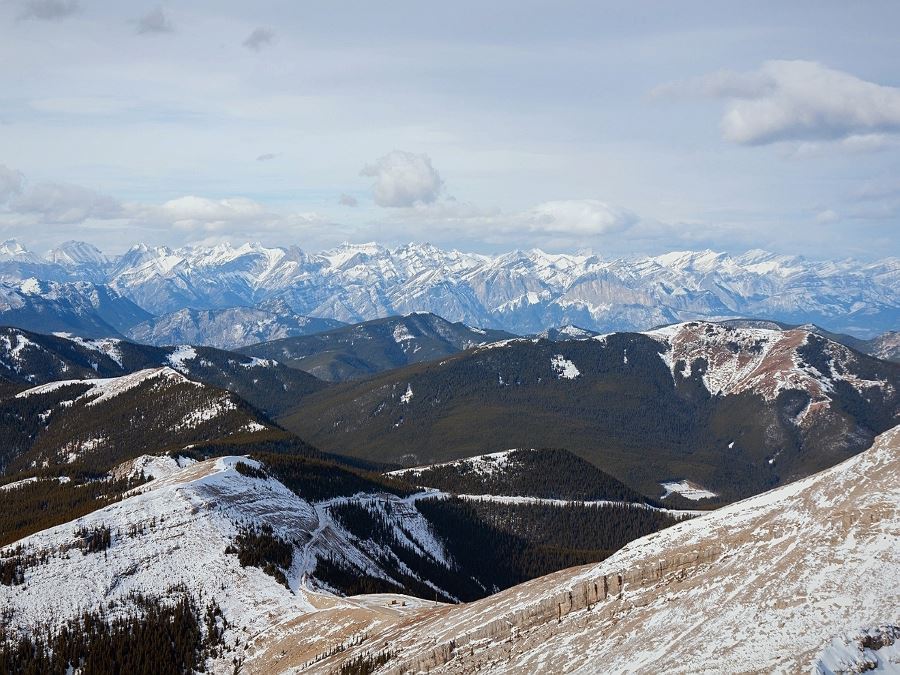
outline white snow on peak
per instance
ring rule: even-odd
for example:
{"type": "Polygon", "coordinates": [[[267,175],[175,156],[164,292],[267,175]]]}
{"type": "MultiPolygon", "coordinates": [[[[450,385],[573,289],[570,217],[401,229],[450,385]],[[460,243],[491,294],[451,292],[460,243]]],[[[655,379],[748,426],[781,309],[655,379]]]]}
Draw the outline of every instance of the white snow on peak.
{"type": "Polygon", "coordinates": [[[551,367],[556,372],[559,379],[576,379],[580,374],[580,372],[573,362],[567,359],[563,355],[559,354],[551,357],[551,367]]]}
{"type": "Polygon", "coordinates": [[[826,400],[833,391],[833,379],[845,380],[861,393],[871,387],[890,387],[887,382],[879,380],[864,380],[853,375],[854,368],[848,366],[856,357],[848,347],[827,340],[823,349],[831,366],[832,374],[823,373],[803,360],[799,351],[814,337],[808,330],[779,330],[760,328],[736,328],[711,322],[689,322],[664,327],[643,333],[666,346],[660,356],[672,373],[673,378],[690,377],[695,363],[702,360],[706,364],[700,376],[708,391],[714,395],[729,395],[748,391],[758,394],[767,400],[774,400],[780,392],[789,389],[806,391],[814,401],[826,400]]]}
{"type": "Polygon", "coordinates": [[[19,288],[22,293],[30,295],[37,295],[42,293],[41,285],[39,280],[32,277],[21,282],[19,288]]]}
{"type": "MultiPolygon", "coordinates": [[[[440,498],[443,494],[428,490],[403,498],[382,494],[360,494],[311,504],[273,478],[248,477],[235,469],[239,461],[259,469],[259,463],[246,457],[225,457],[194,463],[159,457],[142,457],[119,467],[122,472],[153,474],[154,480],[131,491],[124,499],[66,524],[45,530],[16,542],[47,559],[25,569],[26,584],[0,587],[0,605],[14,611],[8,630],[54,630],[84,610],[114,604],[109,616],[125,611],[134,592],[157,597],[176,585],[185,587],[202,604],[213,600],[221,607],[229,625],[224,638],[225,654],[209,664],[211,673],[233,672],[233,657],[258,658],[257,647],[285,636],[285,629],[301,632],[312,656],[324,652],[352,634],[383,623],[387,619],[434,603],[388,594],[356,598],[337,598],[315,575],[317,557],[345,561],[379,579],[389,578],[380,564],[386,551],[366,549],[331,516],[331,507],[352,503],[382,514],[405,548],[446,568],[451,564],[442,546],[414,505],[419,498],[440,498]],[[284,571],[290,588],[286,588],[257,567],[242,567],[236,555],[224,552],[234,541],[240,525],[267,526],[294,546],[292,566],[284,571]],[[75,529],[108,526],[112,533],[112,545],[101,554],[70,553],[79,540],[75,529]]],[[[271,668],[247,666],[254,672],[271,672],[271,668]]]]}
{"type": "Polygon", "coordinates": [[[581,338],[587,338],[591,336],[591,332],[573,325],[568,324],[559,328],[559,334],[578,339],[581,338]]]}

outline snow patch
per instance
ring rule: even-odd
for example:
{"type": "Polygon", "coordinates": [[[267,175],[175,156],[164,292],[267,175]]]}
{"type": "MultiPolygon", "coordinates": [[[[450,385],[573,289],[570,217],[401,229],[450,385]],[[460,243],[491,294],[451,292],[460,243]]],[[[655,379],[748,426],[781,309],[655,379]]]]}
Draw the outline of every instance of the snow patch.
{"type": "Polygon", "coordinates": [[[718,496],[717,493],[712,492],[691,481],[684,480],[678,481],[669,481],[660,483],[666,492],[662,497],[663,500],[673,494],[678,494],[685,498],[693,501],[697,501],[718,496]]]}
{"type": "Polygon", "coordinates": [[[189,345],[179,345],[167,358],[167,360],[171,366],[177,370],[184,370],[186,367],[184,362],[195,359],[197,357],[197,353],[194,347],[189,345]]]}
{"type": "Polygon", "coordinates": [[[401,396],[400,401],[401,404],[408,404],[412,400],[413,396],[413,390],[410,383],[408,384],[405,393],[401,396]]]}
{"type": "Polygon", "coordinates": [[[551,368],[557,373],[558,379],[576,379],[580,374],[580,372],[573,362],[566,359],[563,355],[559,354],[553,356],[551,359],[551,368]]]}

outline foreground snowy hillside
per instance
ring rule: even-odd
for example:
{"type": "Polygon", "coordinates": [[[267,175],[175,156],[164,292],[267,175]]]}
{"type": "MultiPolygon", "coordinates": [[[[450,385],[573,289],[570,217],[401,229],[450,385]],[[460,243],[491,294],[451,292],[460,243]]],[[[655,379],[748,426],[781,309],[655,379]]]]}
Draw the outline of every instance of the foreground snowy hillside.
{"type": "MultiPolygon", "coordinates": [[[[250,476],[237,470],[237,465],[259,468],[251,459],[229,457],[194,463],[165,458],[139,458],[116,473],[140,473],[157,478],[132,492],[132,496],[72,522],[38,533],[18,542],[25,577],[22,585],[0,585],[0,607],[4,608],[6,627],[29,634],[56,630],[84,609],[107,608],[111,618],[132,608],[133,593],[166,597],[174,588],[184,587],[195,597],[218,603],[229,627],[224,636],[225,656],[214,670],[230,673],[230,658],[251,653],[260,634],[281,631],[281,625],[320,611],[331,611],[329,624],[317,626],[318,636],[308,636],[310,656],[325,651],[343,631],[353,632],[377,621],[379,612],[390,615],[423,603],[410,597],[392,607],[388,600],[376,604],[389,607],[369,614],[355,611],[369,601],[344,600],[327,592],[329,586],[314,576],[317,558],[349,559],[372,574],[388,579],[390,573],[379,568],[378,560],[385,552],[372,549],[365,551],[355,546],[351,535],[330,517],[330,506],[354,500],[340,497],[312,505],[274,479],[250,476]],[[295,548],[292,564],[283,570],[288,588],[255,566],[242,567],[236,554],[227,553],[242,527],[271,527],[274,536],[290,541],[295,548]],[[106,550],[95,552],[80,551],[81,532],[109,527],[112,541],[106,550]]],[[[390,503],[408,548],[446,565],[441,548],[416,510],[407,506],[423,494],[406,499],[384,494],[361,496],[356,501],[390,503]]],[[[2,555],[9,560],[14,547],[7,547],[2,555]]]]}
{"type": "Polygon", "coordinates": [[[412,619],[370,635],[361,644],[319,665],[316,672],[330,672],[355,659],[388,658],[379,672],[509,673],[618,672],[859,672],[876,668],[895,672],[899,667],[897,644],[900,609],[900,427],[882,434],[871,449],[826,471],[637,540],[606,561],[549,575],[468,605],[424,610],[412,619]]]}
{"type": "MultiPolygon", "coordinates": [[[[273,644],[303,636],[301,645],[286,643],[284,650],[305,661],[319,659],[426,603],[398,592],[441,601],[472,600],[576,562],[599,561],[632,539],[670,525],[683,515],[635,503],[544,503],[552,500],[506,497],[487,502],[466,500],[432,489],[424,489],[313,458],[266,454],[264,464],[246,457],[224,457],[197,462],[189,457],[142,456],[118,465],[105,480],[153,479],[130,488],[119,500],[67,522],[31,534],[0,549],[0,666],[17,640],[58,636],[85,612],[102,613],[102,622],[143,615],[142,597],[167,606],[187,596],[193,606],[219,617],[201,632],[211,653],[198,657],[215,671],[226,671],[234,659],[267,660],[273,644]],[[209,638],[212,624],[217,624],[222,635],[209,638]]],[[[4,498],[11,500],[47,481],[25,480],[5,486],[4,498]]],[[[247,672],[272,672],[270,665],[247,672]]]]}

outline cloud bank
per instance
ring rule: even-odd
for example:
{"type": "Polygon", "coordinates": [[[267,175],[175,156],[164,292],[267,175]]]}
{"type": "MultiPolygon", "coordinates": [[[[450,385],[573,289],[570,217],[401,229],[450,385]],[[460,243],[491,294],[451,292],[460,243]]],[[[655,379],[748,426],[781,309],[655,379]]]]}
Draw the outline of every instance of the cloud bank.
{"type": "Polygon", "coordinates": [[[722,134],[727,140],[744,145],[763,145],[787,141],[842,141],[855,148],[878,145],[878,134],[900,133],[900,88],[880,85],[811,61],[792,61],[776,60],[766,62],[756,71],[748,73],[720,71],[686,81],[669,83],[656,88],[652,93],[659,97],[684,97],[701,96],[727,99],[729,103],[721,121],[722,134]]]}

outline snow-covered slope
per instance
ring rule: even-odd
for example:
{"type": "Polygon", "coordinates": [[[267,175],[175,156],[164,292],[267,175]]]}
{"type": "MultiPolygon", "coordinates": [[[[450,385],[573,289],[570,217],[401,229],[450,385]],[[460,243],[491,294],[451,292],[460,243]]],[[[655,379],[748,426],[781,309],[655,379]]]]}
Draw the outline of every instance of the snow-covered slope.
{"type": "Polygon", "coordinates": [[[887,672],[899,669],[896,644],[900,614],[900,427],[881,435],[873,448],[831,469],[635,541],[602,563],[566,570],[521,585],[469,605],[426,610],[387,629],[371,634],[359,645],[322,663],[313,671],[327,673],[358,656],[389,652],[388,663],[378,672],[485,673],[536,672],[549,673],[640,672],[862,672],[866,657],[887,672]]]}
{"type": "MultiPolygon", "coordinates": [[[[372,612],[356,611],[367,602],[343,599],[313,590],[324,586],[313,576],[317,556],[353,557],[373,573],[386,575],[368,553],[354,549],[350,536],[328,516],[328,503],[310,504],[273,479],[249,477],[235,470],[237,462],[259,467],[247,458],[222,458],[182,467],[173,459],[138,459],[128,467],[161,476],[125,499],[78,520],[35,534],[19,542],[29,554],[48,555],[46,561],[27,567],[24,586],[0,586],[0,603],[12,615],[12,629],[32,632],[55,628],[84,609],[114,605],[121,613],[129,607],[133,591],[154,597],[181,584],[195,597],[218,601],[230,626],[225,638],[227,655],[221,659],[216,670],[230,673],[230,658],[250,652],[259,635],[277,633],[285,622],[297,621],[309,614],[326,611],[335,619],[332,626],[318,626],[318,637],[310,636],[309,651],[325,651],[328,641],[362,621],[376,621],[379,614],[399,614],[400,603],[391,611],[372,612]],[[239,525],[271,525],[275,534],[295,543],[294,565],[286,571],[290,590],[255,567],[241,567],[236,555],[224,553],[238,532],[239,525]],[[102,553],[83,553],[78,550],[76,529],[107,526],[112,530],[112,545],[102,553]]],[[[398,515],[411,539],[408,545],[424,547],[438,559],[442,550],[413,515],[406,522],[398,515]]],[[[404,499],[383,495],[376,498],[403,511],[404,499]]],[[[421,606],[423,601],[405,598],[406,607],[421,606]]]]}
{"type": "Polygon", "coordinates": [[[330,514],[337,505],[352,503],[381,511],[410,553],[449,568],[442,546],[414,506],[416,499],[436,496],[432,490],[403,498],[383,493],[338,497],[315,503],[304,500],[272,477],[248,475],[236,468],[239,462],[259,471],[259,463],[243,457],[226,457],[197,463],[161,457],[140,457],[113,471],[116,476],[144,474],[156,478],[120,501],[72,522],[34,534],[16,543],[22,555],[36,557],[26,566],[24,585],[0,586],[0,602],[10,619],[7,627],[20,632],[52,631],[83,610],[110,607],[110,617],[131,607],[133,592],[155,597],[181,585],[196,598],[219,603],[230,627],[225,636],[225,654],[213,667],[214,672],[231,672],[231,658],[252,654],[257,641],[276,637],[289,626],[306,628],[304,649],[311,659],[361,630],[429,603],[413,598],[386,595],[344,600],[331,592],[329,584],[316,575],[317,559],[326,559],[356,566],[362,572],[390,582],[405,566],[370,540],[363,545],[330,514]],[[288,588],[256,567],[241,567],[236,554],[226,552],[239,532],[239,528],[271,526],[274,535],[292,543],[293,563],[284,571],[288,588]],[[78,548],[78,531],[106,527],[111,528],[111,547],[100,553],[82,553],[78,548]],[[321,612],[322,620],[307,621],[321,612]]]}
{"type": "Polygon", "coordinates": [[[644,258],[608,260],[589,255],[557,255],[534,250],[487,256],[412,244],[391,249],[375,244],[346,244],[318,254],[308,254],[295,247],[270,249],[259,244],[198,246],[175,249],[138,245],[112,261],[82,245],[69,242],[45,260],[29,252],[16,242],[8,242],[0,256],[0,279],[20,281],[29,278],[103,281],[156,315],[188,308],[211,309],[256,305],[275,298],[287,303],[295,314],[354,322],[416,311],[436,313],[450,320],[509,330],[518,334],[535,333],[555,325],[574,324],[592,330],[644,330],[656,325],[699,318],[759,316],[797,323],[814,322],[839,330],[868,336],[895,328],[900,314],[900,264],[895,258],[875,262],[817,261],[756,250],[737,256],[710,251],[678,252],[644,258]]]}

